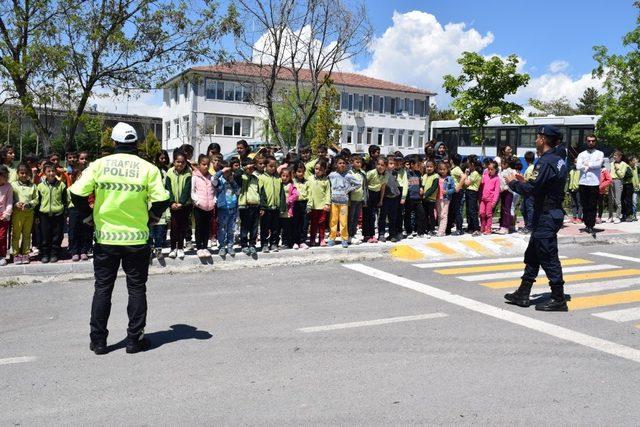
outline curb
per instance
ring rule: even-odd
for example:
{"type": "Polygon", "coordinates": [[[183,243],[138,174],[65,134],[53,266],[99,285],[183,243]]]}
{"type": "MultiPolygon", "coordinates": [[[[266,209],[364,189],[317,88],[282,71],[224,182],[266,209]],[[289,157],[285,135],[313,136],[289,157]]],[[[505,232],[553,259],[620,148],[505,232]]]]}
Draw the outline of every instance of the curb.
{"type": "Polygon", "coordinates": [[[589,246],[622,244],[620,245],[640,243],[640,233],[627,233],[625,234],[607,234],[597,235],[595,238],[589,235],[563,236],[558,236],[558,243],[562,245],[576,245],[589,246]]]}

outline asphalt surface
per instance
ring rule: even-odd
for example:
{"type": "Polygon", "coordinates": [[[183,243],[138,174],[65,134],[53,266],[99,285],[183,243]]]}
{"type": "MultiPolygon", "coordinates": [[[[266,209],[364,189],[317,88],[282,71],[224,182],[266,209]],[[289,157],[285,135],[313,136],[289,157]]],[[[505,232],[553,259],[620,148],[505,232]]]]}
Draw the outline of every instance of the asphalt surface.
{"type": "MultiPolygon", "coordinates": [[[[640,362],[576,343],[391,283],[382,273],[375,278],[350,269],[348,264],[328,263],[324,265],[298,266],[151,277],[148,287],[149,309],[147,333],[154,347],[145,353],[127,356],[120,342],[126,335],[126,287],[121,278],[116,286],[110,324],[112,352],[98,357],[88,350],[88,325],[92,287],[90,280],[0,288],[0,425],[26,425],[265,424],[274,425],[327,424],[537,424],[637,425],[640,407],[636,396],[640,379],[640,362]],[[299,329],[417,315],[431,315],[421,320],[306,332],[299,329]]],[[[542,313],[503,304],[504,289],[492,289],[407,262],[386,260],[361,263],[363,268],[392,274],[400,280],[408,279],[509,312],[516,313],[633,350],[640,349],[638,322],[616,322],[598,317],[594,313],[640,306],[634,299],[623,304],[559,313],[542,313]]],[[[640,262],[595,256],[595,251],[637,257],[637,246],[562,247],[560,254],[596,265],[614,265],[619,270],[640,269],[640,262]]],[[[640,276],[632,275],[623,280],[639,282],[618,292],[640,289],[640,276]]]]}

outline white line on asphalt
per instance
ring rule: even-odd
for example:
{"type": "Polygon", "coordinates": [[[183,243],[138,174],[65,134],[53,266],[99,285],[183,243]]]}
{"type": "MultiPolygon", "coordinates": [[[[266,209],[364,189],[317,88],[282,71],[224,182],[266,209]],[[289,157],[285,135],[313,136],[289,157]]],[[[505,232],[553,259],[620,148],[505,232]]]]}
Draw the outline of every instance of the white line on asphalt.
{"type": "Polygon", "coordinates": [[[640,285],[640,278],[632,278],[628,279],[624,279],[598,282],[591,282],[580,283],[569,285],[565,285],[565,293],[572,295],[604,291],[627,288],[640,285]]]}
{"type": "Polygon", "coordinates": [[[431,319],[446,317],[448,317],[448,315],[444,313],[431,313],[431,314],[386,318],[367,321],[344,323],[322,326],[301,328],[297,330],[305,333],[337,330],[359,327],[382,325],[387,324],[411,321],[431,319]]]}
{"type": "Polygon", "coordinates": [[[578,332],[553,324],[522,315],[468,298],[445,291],[441,289],[408,279],[360,264],[350,264],[345,267],[377,279],[425,294],[434,298],[483,314],[561,339],[588,347],[606,353],[640,363],[640,350],[578,332]]]}
{"type": "Polygon", "coordinates": [[[594,313],[593,316],[599,317],[605,319],[617,322],[621,322],[634,321],[640,319],[640,307],[635,307],[631,308],[604,312],[598,313],[594,313]]]}
{"type": "Polygon", "coordinates": [[[628,261],[640,263],[640,258],[637,258],[628,256],[618,255],[610,253],[602,252],[596,252],[590,254],[598,256],[611,258],[619,260],[623,260],[628,261]]]}
{"type": "Polygon", "coordinates": [[[23,363],[31,362],[36,360],[37,358],[34,356],[24,356],[20,357],[17,357],[0,359],[0,365],[5,365],[23,363]]]}
{"type": "MultiPolygon", "coordinates": [[[[497,280],[505,278],[514,278],[522,276],[523,270],[522,268],[514,271],[508,271],[496,273],[482,274],[474,275],[458,276],[457,278],[461,280],[470,282],[477,281],[497,280]]],[[[607,264],[601,264],[599,265],[573,266],[574,267],[563,267],[563,273],[570,273],[616,269],[622,268],[619,266],[607,264]]],[[[545,276],[542,271],[538,277],[543,277],[545,276]]]]}
{"type": "Polygon", "coordinates": [[[442,262],[426,263],[414,264],[415,267],[423,269],[435,268],[450,267],[477,266],[477,265],[508,263],[523,261],[523,257],[521,255],[520,257],[493,259],[468,260],[466,261],[454,261],[442,262]]]}

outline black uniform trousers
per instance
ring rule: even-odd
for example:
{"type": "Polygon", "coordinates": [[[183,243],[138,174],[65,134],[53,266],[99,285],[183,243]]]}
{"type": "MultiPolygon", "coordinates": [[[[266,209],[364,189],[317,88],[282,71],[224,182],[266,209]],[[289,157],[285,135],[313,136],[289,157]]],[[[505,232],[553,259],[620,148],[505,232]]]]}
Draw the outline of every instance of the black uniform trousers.
{"type": "Polygon", "coordinates": [[[260,218],[258,205],[248,205],[238,209],[240,220],[240,243],[242,248],[249,247],[255,247],[257,238],[259,219],[260,218]]]}
{"type": "Polygon", "coordinates": [[[555,214],[544,213],[539,219],[537,228],[532,234],[524,256],[525,268],[522,280],[532,283],[535,283],[540,267],[545,271],[547,278],[551,287],[564,285],[562,269],[558,254],[557,232],[562,226],[564,215],[563,211],[559,211],[555,214]]]}
{"type": "Polygon", "coordinates": [[[273,246],[277,245],[280,239],[279,226],[279,219],[280,211],[277,209],[265,209],[263,214],[260,218],[260,238],[262,247],[269,246],[273,246]]]}
{"type": "Polygon", "coordinates": [[[40,245],[40,253],[44,256],[60,255],[62,241],[64,232],[65,216],[63,213],[56,215],[49,215],[45,213],[40,213],[40,236],[41,240],[40,245]]]}
{"type": "Polygon", "coordinates": [[[143,334],[146,323],[147,308],[146,291],[146,284],[148,276],[150,249],[149,244],[126,246],[95,244],[94,255],[95,287],[91,311],[90,330],[90,337],[92,342],[105,342],[109,332],[107,326],[111,308],[111,297],[120,263],[126,275],[126,283],[129,296],[127,310],[129,321],[127,332],[129,340],[135,341],[143,334]]]}
{"type": "Polygon", "coordinates": [[[424,235],[426,231],[425,229],[426,223],[425,212],[422,199],[407,199],[405,203],[405,230],[407,235],[411,235],[414,230],[420,235],[424,235]],[[415,224],[412,220],[412,213],[415,217],[415,224]]]}
{"type": "Polygon", "coordinates": [[[579,185],[580,202],[582,206],[583,221],[586,227],[593,228],[596,223],[596,216],[598,204],[599,186],[593,186],[579,185]]]}
{"type": "Polygon", "coordinates": [[[462,205],[464,193],[463,191],[453,193],[449,207],[448,217],[447,221],[446,232],[450,233],[454,223],[456,227],[456,231],[460,232],[463,231],[463,226],[462,205]]]}

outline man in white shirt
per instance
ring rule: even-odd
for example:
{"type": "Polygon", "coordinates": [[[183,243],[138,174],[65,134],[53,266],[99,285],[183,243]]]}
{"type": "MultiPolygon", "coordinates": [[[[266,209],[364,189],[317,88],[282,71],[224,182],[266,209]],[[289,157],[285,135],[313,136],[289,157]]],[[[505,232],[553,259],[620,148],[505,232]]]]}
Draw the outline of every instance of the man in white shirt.
{"type": "Polygon", "coordinates": [[[583,213],[583,220],[586,228],[583,230],[588,233],[593,234],[595,225],[600,178],[600,171],[604,157],[603,152],[596,149],[597,139],[595,135],[588,135],[586,138],[586,145],[587,149],[581,152],[576,159],[576,169],[580,171],[579,184],[580,201],[582,205],[583,213]]]}

